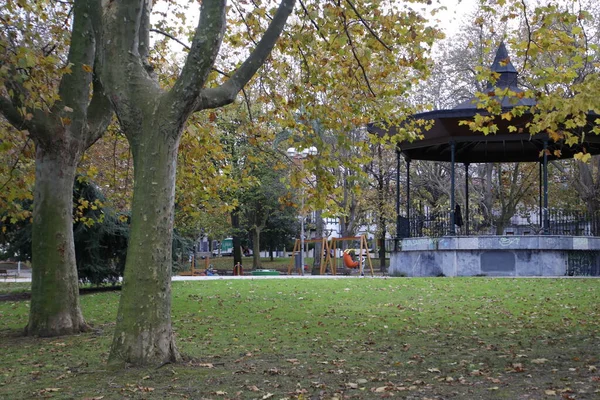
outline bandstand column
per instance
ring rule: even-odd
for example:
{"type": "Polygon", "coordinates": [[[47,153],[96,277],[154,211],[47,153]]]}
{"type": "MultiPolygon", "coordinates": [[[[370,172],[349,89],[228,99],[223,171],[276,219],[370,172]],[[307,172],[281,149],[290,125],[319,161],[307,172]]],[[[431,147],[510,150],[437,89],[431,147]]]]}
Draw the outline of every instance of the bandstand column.
{"type": "Polygon", "coordinates": [[[548,140],[544,140],[543,163],[543,232],[545,235],[549,234],[548,205],[548,156],[547,154],[548,140]]]}
{"type": "Polygon", "coordinates": [[[539,197],[538,201],[539,205],[538,218],[540,228],[541,227],[543,227],[543,195],[542,197],[543,189],[543,162],[540,162],[539,165],[539,197]]]}
{"type": "Polygon", "coordinates": [[[450,235],[455,237],[455,142],[451,140],[450,144],[451,156],[451,178],[450,199],[450,235]]]}
{"type": "Polygon", "coordinates": [[[399,240],[401,227],[400,224],[400,150],[397,146],[396,151],[396,159],[397,163],[396,168],[396,224],[396,237],[394,243],[394,251],[399,251],[399,240]]]}
{"type": "Polygon", "coordinates": [[[406,210],[407,226],[408,228],[407,233],[409,238],[410,236],[410,159],[406,157],[406,179],[407,183],[406,190],[406,210]]]}
{"type": "Polygon", "coordinates": [[[465,218],[465,232],[466,236],[469,236],[469,163],[464,163],[465,169],[465,212],[464,210],[465,218]]]}

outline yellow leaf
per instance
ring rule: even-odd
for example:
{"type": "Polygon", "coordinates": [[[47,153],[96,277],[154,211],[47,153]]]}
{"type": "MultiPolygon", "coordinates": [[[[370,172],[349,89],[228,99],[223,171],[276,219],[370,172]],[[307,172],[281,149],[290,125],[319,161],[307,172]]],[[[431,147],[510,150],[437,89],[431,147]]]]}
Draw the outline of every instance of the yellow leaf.
{"type": "Polygon", "coordinates": [[[93,69],[91,66],[84,64],[83,63],[82,68],[85,72],[90,73],[94,70],[93,69]]]}
{"type": "Polygon", "coordinates": [[[590,158],[591,160],[591,155],[592,154],[588,153],[579,152],[573,155],[575,159],[585,163],[589,162],[590,158]]]}

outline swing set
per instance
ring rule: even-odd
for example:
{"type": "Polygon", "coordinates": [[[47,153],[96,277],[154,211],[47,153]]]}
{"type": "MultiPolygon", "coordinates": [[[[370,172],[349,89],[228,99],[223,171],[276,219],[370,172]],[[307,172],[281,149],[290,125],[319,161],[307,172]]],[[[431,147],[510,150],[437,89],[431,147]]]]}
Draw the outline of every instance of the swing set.
{"type": "MultiPolygon", "coordinates": [[[[326,238],[319,238],[315,239],[305,239],[303,243],[321,243],[321,248],[320,267],[321,265],[320,273],[323,274],[325,273],[327,263],[329,262],[330,256],[330,250],[329,243],[326,238]]],[[[296,238],[287,274],[290,275],[293,268],[294,267],[295,257],[298,252],[302,251],[301,246],[301,240],[296,238]]],[[[304,268],[304,265],[299,267],[304,268]]]]}
{"type": "MultiPolygon", "coordinates": [[[[306,243],[321,243],[320,270],[320,274],[324,276],[329,265],[332,275],[337,275],[338,259],[338,244],[345,242],[359,242],[359,252],[357,256],[357,261],[353,260],[351,255],[347,249],[340,259],[346,269],[358,269],[360,276],[364,275],[365,263],[369,266],[371,276],[374,276],[374,272],[366,238],[364,234],[360,236],[336,238],[332,238],[329,243],[326,238],[310,239],[303,241],[306,243]]],[[[288,275],[291,274],[294,264],[296,254],[301,250],[300,239],[296,239],[290,262],[288,269],[288,275]]]]}

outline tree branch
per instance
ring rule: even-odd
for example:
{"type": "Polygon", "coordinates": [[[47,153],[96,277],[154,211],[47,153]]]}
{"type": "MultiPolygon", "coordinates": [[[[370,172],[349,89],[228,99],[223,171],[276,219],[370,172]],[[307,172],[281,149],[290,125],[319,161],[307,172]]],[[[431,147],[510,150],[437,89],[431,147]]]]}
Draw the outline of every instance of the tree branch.
{"type": "Polygon", "coordinates": [[[225,29],[226,19],[226,0],[206,0],[202,2],[200,17],[188,57],[181,73],[174,86],[167,96],[167,104],[173,103],[172,108],[175,119],[184,120],[193,112],[199,95],[207,79],[219,51],[225,29]]]}
{"type": "MultiPolygon", "coordinates": [[[[95,39],[91,23],[87,15],[87,5],[79,0],[74,6],[73,13],[73,25],[70,46],[68,56],[68,62],[72,64],[71,73],[62,75],[58,91],[60,99],[52,108],[52,112],[58,116],[64,115],[69,118],[76,127],[73,131],[76,135],[84,133],[85,122],[90,93],[90,85],[92,81],[92,68],[95,56],[95,39]]],[[[51,142],[52,136],[38,139],[51,142]]],[[[42,132],[35,132],[38,136],[42,132]]]]}
{"type": "Polygon", "coordinates": [[[309,19],[311,23],[315,28],[320,37],[328,44],[329,44],[327,38],[323,35],[319,26],[313,19],[310,15],[307,9],[302,0],[299,1],[299,2],[305,14],[309,19]]]}
{"type": "Polygon", "coordinates": [[[215,88],[204,89],[200,94],[199,100],[195,109],[197,111],[223,106],[233,102],[237,94],[253,76],[259,68],[263,65],[283,30],[289,15],[293,11],[295,0],[282,0],[276,13],[272,21],[258,44],[249,56],[227,81],[220,86],[215,88]]]}
{"type": "Polygon", "coordinates": [[[368,77],[365,69],[356,53],[352,39],[348,29],[347,21],[345,13],[342,14],[344,21],[344,30],[345,34],[348,39],[351,50],[354,58],[358,64],[358,65],[361,70],[364,79],[367,85],[369,91],[374,98],[376,95],[372,88],[368,77]]]}
{"type": "Polygon", "coordinates": [[[190,46],[186,44],[174,36],[164,31],[157,29],[153,28],[148,31],[161,34],[173,40],[179,44],[187,50],[191,50],[190,46]]]}
{"type": "Polygon", "coordinates": [[[206,89],[201,91],[196,111],[219,107],[233,103],[237,94],[246,84],[264,63],[266,60],[282,32],[288,17],[293,12],[295,0],[282,0],[276,13],[260,41],[245,61],[233,74],[228,80],[219,87],[206,89]]]}
{"type": "Polygon", "coordinates": [[[248,36],[251,42],[256,46],[257,44],[256,40],[252,37],[250,35],[250,26],[246,20],[242,11],[243,10],[240,10],[237,4],[238,3],[234,3],[234,6],[240,17],[242,21],[246,27],[247,33],[248,31],[248,36]]]}
{"type": "Polygon", "coordinates": [[[6,186],[11,182],[14,176],[13,177],[13,172],[16,168],[18,165],[20,160],[20,156],[25,150],[28,146],[32,138],[28,137],[18,154],[13,164],[10,169],[8,174],[9,176],[7,180],[0,186],[0,191],[3,191],[6,186]]]}
{"type": "Polygon", "coordinates": [[[13,103],[7,98],[3,96],[0,96],[0,111],[4,117],[8,120],[8,122],[14,126],[18,129],[23,126],[25,121],[23,117],[19,112],[17,108],[13,106],[13,103]]]}
{"type": "Polygon", "coordinates": [[[355,13],[361,22],[365,27],[378,42],[387,50],[391,52],[393,51],[389,46],[385,44],[366,22],[365,20],[354,5],[353,4],[353,3],[348,0],[345,0],[355,13]]]}
{"type": "Polygon", "coordinates": [[[86,138],[86,149],[94,143],[101,137],[108,127],[112,119],[113,110],[110,102],[99,79],[94,76],[93,83],[93,96],[88,108],[88,126],[86,138]]]}

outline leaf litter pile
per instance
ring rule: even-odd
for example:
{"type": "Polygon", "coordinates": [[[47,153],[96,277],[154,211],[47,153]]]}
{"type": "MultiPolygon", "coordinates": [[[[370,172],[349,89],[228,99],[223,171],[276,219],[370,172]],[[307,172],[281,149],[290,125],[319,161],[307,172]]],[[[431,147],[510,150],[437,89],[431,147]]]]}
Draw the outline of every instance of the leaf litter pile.
{"type": "Polygon", "coordinates": [[[600,279],[389,278],[385,279],[350,279],[230,280],[179,282],[173,284],[173,323],[180,352],[186,357],[182,363],[142,369],[110,370],[106,364],[114,326],[119,293],[99,293],[81,297],[84,314],[94,328],[91,332],[71,337],[49,338],[26,338],[19,334],[27,322],[28,301],[1,302],[0,398],[15,399],[46,398],[83,399],[349,399],[600,399],[600,279]]]}

